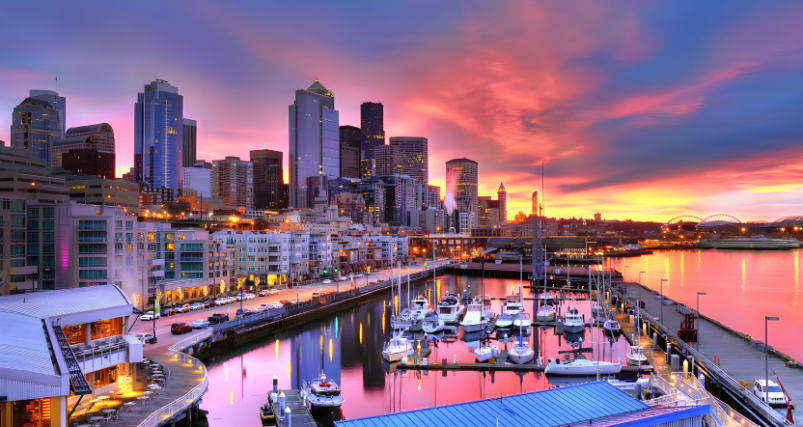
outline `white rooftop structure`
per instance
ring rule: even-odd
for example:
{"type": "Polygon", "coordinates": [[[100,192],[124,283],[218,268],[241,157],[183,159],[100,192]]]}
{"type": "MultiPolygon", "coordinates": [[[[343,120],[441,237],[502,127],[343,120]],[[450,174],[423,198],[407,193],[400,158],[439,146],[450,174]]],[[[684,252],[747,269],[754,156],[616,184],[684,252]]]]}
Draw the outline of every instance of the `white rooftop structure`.
{"type": "Polygon", "coordinates": [[[107,285],[90,287],[38,292],[5,296],[0,299],[0,311],[14,313],[37,318],[59,318],[61,326],[66,326],[131,315],[133,310],[132,303],[128,298],[117,286],[107,285]]]}

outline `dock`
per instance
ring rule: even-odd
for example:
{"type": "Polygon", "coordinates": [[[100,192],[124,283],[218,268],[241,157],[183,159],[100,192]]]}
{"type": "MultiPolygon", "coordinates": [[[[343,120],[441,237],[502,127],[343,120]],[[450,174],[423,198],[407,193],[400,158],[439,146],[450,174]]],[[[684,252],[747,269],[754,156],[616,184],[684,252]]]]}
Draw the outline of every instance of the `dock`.
{"type": "MultiPolygon", "coordinates": [[[[432,362],[428,364],[415,363],[399,363],[395,365],[395,370],[437,371],[467,371],[490,372],[502,371],[503,372],[543,372],[546,366],[542,364],[530,363],[522,364],[508,363],[508,350],[502,350],[497,358],[492,360],[488,363],[450,363],[445,359],[440,362],[432,362]]],[[[634,366],[623,366],[620,373],[625,375],[641,373],[648,373],[654,370],[651,365],[642,365],[641,368],[634,366]]]]}
{"type": "MultiPolygon", "coordinates": [[[[285,405],[291,409],[291,425],[295,427],[318,427],[308,408],[303,405],[301,396],[299,390],[290,389],[281,391],[285,393],[285,405]]],[[[284,415],[283,411],[279,406],[278,398],[275,402],[271,402],[271,406],[276,416],[276,423],[277,427],[284,427],[288,425],[284,415]]]]}

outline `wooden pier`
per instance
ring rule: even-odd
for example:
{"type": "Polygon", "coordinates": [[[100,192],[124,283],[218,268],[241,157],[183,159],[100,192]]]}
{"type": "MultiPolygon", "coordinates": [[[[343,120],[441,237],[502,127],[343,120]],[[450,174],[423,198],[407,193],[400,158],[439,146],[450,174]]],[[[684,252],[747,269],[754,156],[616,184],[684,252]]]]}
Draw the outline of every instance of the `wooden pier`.
{"type": "MultiPolygon", "coordinates": [[[[317,427],[317,423],[312,416],[308,408],[303,405],[301,396],[299,390],[290,389],[281,391],[285,394],[285,406],[291,409],[291,423],[292,427],[317,427]]],[[[287,426],[287,421],[282,410],[279,406],[278,396],[275,402],[270,402],[276,417],[275,419],[277,427],[283,427],[287,426]]]]}

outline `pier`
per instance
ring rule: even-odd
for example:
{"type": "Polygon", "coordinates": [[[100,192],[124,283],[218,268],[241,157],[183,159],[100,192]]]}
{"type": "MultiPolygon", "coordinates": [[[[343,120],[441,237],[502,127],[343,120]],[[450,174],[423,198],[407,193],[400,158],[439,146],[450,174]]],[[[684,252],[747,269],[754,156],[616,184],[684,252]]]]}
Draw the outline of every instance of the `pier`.
{"type": "Polygon", "coordinates": [[[308,408],[303,403],[299,390],[290,389],[288,390],[281,390],[285,395],[285,408],[290,408],[291,412],[289,423],[285,415],[284,409],[279,406],[279,399],[269,402],[276,417],[275,420],[277,427],[284,427],[288,426],[301,427],[318,427],[308,408]]]}

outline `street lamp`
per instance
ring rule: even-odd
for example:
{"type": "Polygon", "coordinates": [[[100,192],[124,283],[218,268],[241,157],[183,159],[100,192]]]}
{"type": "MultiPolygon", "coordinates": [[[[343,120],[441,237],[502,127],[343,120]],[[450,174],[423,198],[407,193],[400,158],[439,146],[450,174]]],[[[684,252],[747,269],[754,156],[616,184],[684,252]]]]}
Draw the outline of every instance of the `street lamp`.
{"type": "Polygon", "coordinates": [[[645,273],[645,271],[640,271],[639,274],[639,283],[638,281],[639,287],[638,286],[639,292],[639,300],[641,300],[641,288],[642,290],[641,281],[641,275],[645,273]]]}
{"type": "MultiPolygon", "coordinates": [[[[700,321],[696,320],[696,329],[697,337],[696,335],[697,349],[699,353],[700,341],[700,337],[699,322],[700,321]]],[[[699,296],[708,294],[705,292],[697,292],[697,312],[696,314],[698,320],[699,318],[699,296]]],[[[694,356],[692,354],[692,366],[691,373],[694,377],[695,360],[694,356]]],[[[693,344],[692,347],[693,349],[693,344]]]]}
{"type": "Polygon", "coordinates": [[[670,281],[667,279],[661,279],[661,308],[660,313],[661,313],[660,317],[660,321],[666,326],[663,316],[664,297],[663,292],[663,282],[666,281],[670,281]]]}
{"type": "Polygon", "coordinates": [[[773,317],[765,316],[765,341],[764,345],[765,349],[765,383],[764,387],[765,395],[765,403],[769,406],[768,391],[769,384],[768,367],[768,321],[779,321],[779,317],[773,317]]]}

